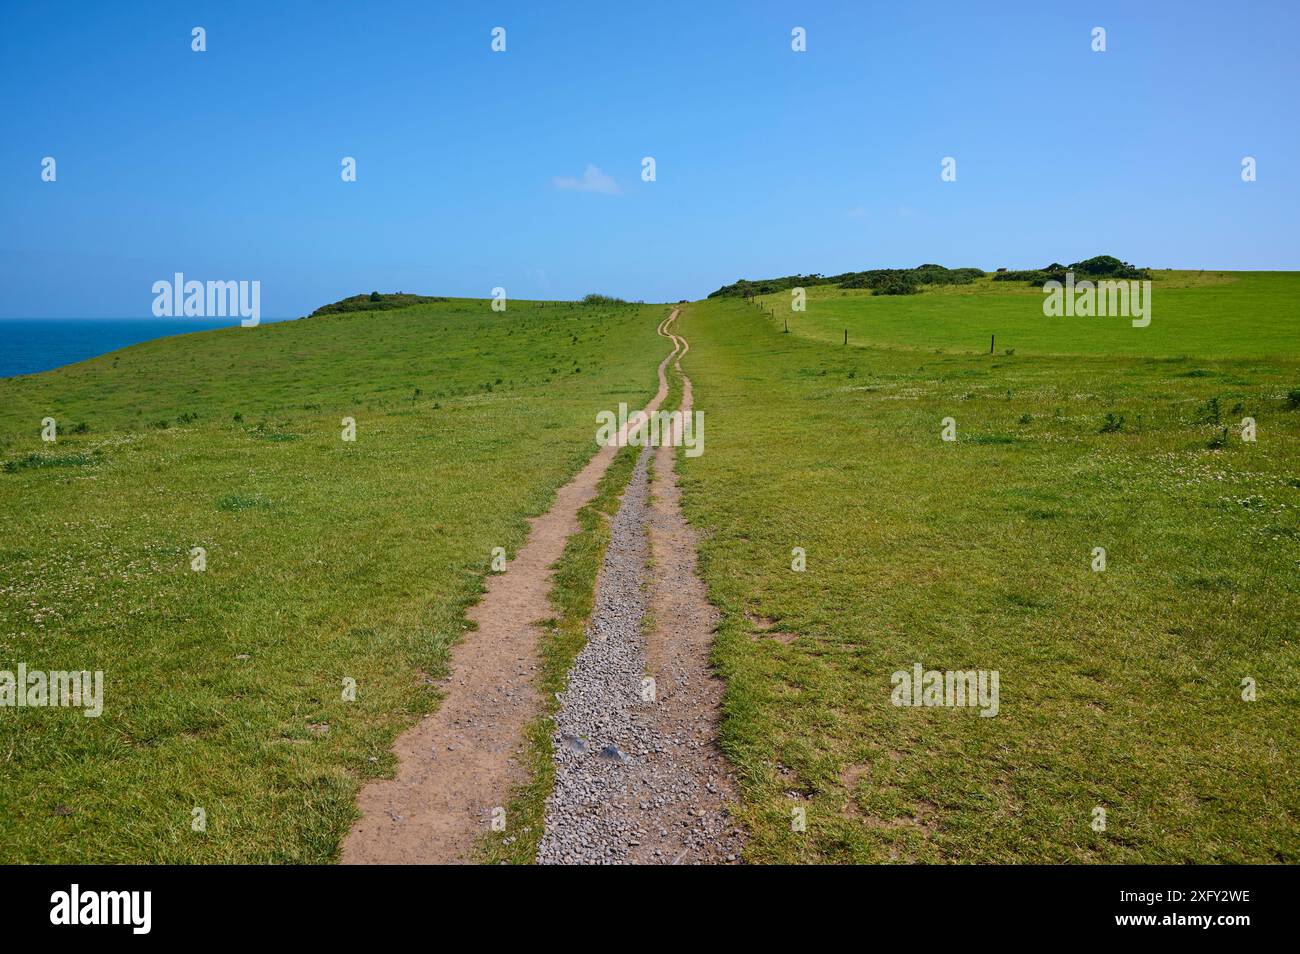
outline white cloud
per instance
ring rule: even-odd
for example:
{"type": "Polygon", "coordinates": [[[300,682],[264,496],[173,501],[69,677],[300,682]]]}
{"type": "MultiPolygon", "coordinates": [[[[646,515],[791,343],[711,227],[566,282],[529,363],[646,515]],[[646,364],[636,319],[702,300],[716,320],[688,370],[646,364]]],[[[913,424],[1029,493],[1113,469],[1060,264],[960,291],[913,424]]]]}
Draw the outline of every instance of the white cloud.
{"type": "Polygon", "coordinates": [[[600,193],[608,195],[616,195],[621,194],[621,190],[613,177],[605,173],[594,164],[588,164],[580,178],[570,177],[554,177],[552,181],[554,188],[562,190],[600,193]]]}

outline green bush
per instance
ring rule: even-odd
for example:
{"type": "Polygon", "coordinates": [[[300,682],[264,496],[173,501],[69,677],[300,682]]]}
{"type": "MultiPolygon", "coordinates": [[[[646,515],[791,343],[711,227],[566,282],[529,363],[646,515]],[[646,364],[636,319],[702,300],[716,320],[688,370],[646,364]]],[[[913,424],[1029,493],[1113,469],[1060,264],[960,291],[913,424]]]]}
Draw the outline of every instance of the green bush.
{"type": "Polygon", "coordinates": [[[874,280],[871,286],[873,290],[873,296],[891,295],[905,295],[916,294],[921,291],[920,284],[909,272],[897,272],[886,275],[874,280]]]}
{"type": "Polygon", "coordinates": [[[1033,285],[1040,285],[1051,280],[1065,283],[1067,272],[1073,272],[1076,281],[1103,279],[1150,279],[1150,270],[1139,268],[1108,255],[1101,255],[1067,265],[1054,262],[1040,269],[1013,271],[1000,270],[994,276],[993,281],[1023,281],[1033,285]]]}
{"type": "Polygon", "coordinates": [[[905,282],[917,286],[930,285],[968,284],[987,274],[981,269],[970,267],[951,269],[936,264],[928,263],[909,269],[874,269],[844,273],[828,277],[817,273],[759,280],[741,280],[712,292],[708,297],[752,297],[800,287],[810,287],[830,284],[845,289],[870,288],[890,288],[880,294],[911,294],[921,289],[900,290],[905,282]],[[904,274],[909,277],[901,281],[893,277],[904,274]]]}
{"type": "Polygon", "coordinates": [[[363,294],[349,297],[321,307],[312,312],[310,317],[328,314],[335,314],[361,311],[388,310],[407,307],[418,304],[444,302],[449,299],[442,297],[413,295],[400,292],[393,294],[384,294],[373,292],[368,295],[363,294]]]}

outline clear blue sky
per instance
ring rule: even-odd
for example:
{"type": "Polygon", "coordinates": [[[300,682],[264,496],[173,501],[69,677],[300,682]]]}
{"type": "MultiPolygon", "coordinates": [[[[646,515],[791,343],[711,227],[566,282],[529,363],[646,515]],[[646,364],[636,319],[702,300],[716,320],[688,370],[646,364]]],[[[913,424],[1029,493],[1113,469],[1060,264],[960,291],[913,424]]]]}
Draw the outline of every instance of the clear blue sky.
{"type": "Polygon", "coordinates": [[[0,14],[0,317],[148,316],[153,282],[181,270],[190,279],[260,279],[264,316],[297,316],[329,300],[373,289],[485,297],[499,285],[512,297],[575,297],[593,290],[647,300],[693,299],[740,277],[920,264],[1026,267],[1108,253],[1151,267],[1300,268],[1299,5],[1293,2],[685,3],[514,4],[413,2],[3,3],[0,14]],[[591,166],[613,180],[615,193],[557,186],[591,166]],[[357,158],[358,182],[340,181],[341,157],[357,158]],[[490,52],[491,28],[507,28],[507,53],[490,52]],[[808,52],[791,52],[791,27],[806,27],[808,52]],[[192,53],[190,29],[206,27],[208,52],[192,53]],[[942,157],[957,158],[957,182],[940,182],[942,157]],[[1259,181],[1242,183],[1240,162],[1256,156],[1259,181]],[[40,161],[56,157],[58,182],[42,183],[40,161]],[[640,161],[655,156],[658,182],[641,182],[640,161]],[[1091,52],[1092,27],[1107,28],[1107,52],[1091,52]]]}

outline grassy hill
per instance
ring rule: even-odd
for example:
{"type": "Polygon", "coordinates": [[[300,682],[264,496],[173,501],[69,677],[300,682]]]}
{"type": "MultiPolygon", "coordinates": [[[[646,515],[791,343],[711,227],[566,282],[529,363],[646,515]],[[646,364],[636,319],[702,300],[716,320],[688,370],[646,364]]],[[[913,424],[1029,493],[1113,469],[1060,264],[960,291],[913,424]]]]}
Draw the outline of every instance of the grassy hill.
{"type": "Polygon", "coordinates": [[[654,332],[664,307],[517,302],[496,314],[482,301],[452,300],[388,310],[354,311],[152,341],[56,371],[0,383],[0,668],[105,670],[105,713],[95,720],[73,710],[0,708],[0,853],[7,862],[316,862],[329,860],[350,821],[359,784],[391,767],[390,745],[397,731],[437,703],[436,679],[497,545],[512,553],[524,537],[526,516],[544,512],[555,489],[594,452],[594,410],[652,395],[663,341],[654,332]],[[40,442],[40,420],[50,415],[61,425],[57,444],[40,442]],[[207,570],[191,571],[191,547],[207,549],[207,570]],[[343,416],[356,419],[356,442],[341,440],[343,416]],[[193,809],[206,810],[207,831],[192,831],[193,809]],[[343,679],[356,679],[356,701],[343,701],[343,679]]]}
{"type": "Polygon", "coordinates": [[[1300,383],[1296,344],[1300,275],[1159,276],[1152,326],[1136,330],[1120,319],[1044,319],[1038,291],[988,282],[890,298],[816,287],[783,335],[787,291],[764,300],[775,316],[735,297],[691,304],[677,326],[693,345],[683,363],[708,426],[708,452],[682,461],[686,515],[704,531],[700,566],[723,617],[714,655],[727,682],[722,742],[742,775],[751,862],[1300,862],[1300,645],[1300,412],[1287,397],[1300,383]],[[927,669],[1000,671],[1001,712],[987,719],[968,709],[892,706],[890,674],[919,662],[927,669]],[[806,808],[807,832],[792,831],[791,807],[806,808]],[[1242,442],[1241,420],[1258,421],[1258,441],[1242,442]],[[945,417],[955,419],[957,442],[940,440],[945,417]],[[791,570],[794,547],[806,549],[806,571],[791,570]],[[1241,698],[1247,676],[1258,683],[1257,702],[1241,698]],[[1108,552],[1105,571],[1091,569],[1096,547],[1108,552]],[[1092,828],[1098,806],[1108,814],[1104,833],[1092,828]],[[986,355],[989,331],[998,331],[998,355],[986,355]]]}
{"type": "MultiPolygon", "coordinates": [[[[740,775],[751,862],[1300,862],[1300,647],[1300,423],[1296,299],[1300,276],[1276,273],[1157,273],[1152,326],[1134,330],[1125,319],[1044,319],[1037,288],[985,279],[894,297],[829,287],[810,288],[808,311],[789,316],[787,291],[753,302],[730,296],[687,305],[678,327],[692,343],[684,362],[709,431],[705,455],[681,458],[686,514],[702,531],[701,570],[723,617],[714,656],[727,682],[722,740],[740,775]],[[891,706],[891,674],[919,662],[929,669],[998,670],[1000,713],[891,706]],[[794,806],[807,809],[807,832],[791,830],[794,806]],[[1256,419],[1257,441],[1241,440],[1243,417],[1256,419]],[[792,548],[806,550],[807,570],[791,571],[792,548]],[[945,417],[956,421],[957,441],[939,439],[945,417]],[[1244,678],[1257,682],[1257,701],[1242,700],[1244,678]],[[1095,547],[1107,550],[1106,570],[1092,570],[1095,547]]],[[[652,394],[663,306],[512,302],[504,315],[477,301],[361,297],[299,321],[153,341],[46,374],[0,381],[0,667],[105,670],[105,715],[0,708],[0,846],[7,861],[329,861],[350,821],[357,786],[389,768],[393,735],[438,702],[437,679],[496,546],[518,547],[525,524],[594,450],[594,411],[652,394]],[[57,445],[39,441],[44,416],[61,422],[57,445]],[[207,548],[207,570],[190,570],[192,546],[207,548]],[[342,417],[356,419],[356,443],[340,440],[342,417]],[[207,811],[207,832],[191,830],[193,808],[207,811]],[[356,701],[342,699],[343,679],[356,679],[356,701]]],[[[581,534],[561,575],[558,633],[544,648],[546,689],[557,688],[578,645],[595,553],[581,534]]],[[[627,459],[603,485],[598,508],[610,512],[627,459]]],[[[527,851],[496,845],[497,857],[526,861],[527,851]]],[[[544,731],[530,753],[549,764],[544,731]]]]}
{"type": "Polygon", "coordinates": [[[1042,287],[983,278],[970,284],[926,286],[918,295],[877,297],[868,289],[845,290],[834,286],[809,286],[806,312],[790,312],[791,296],[786,290],[757,298],[782,328],[788,319],[790,333],[840,345],[847,329],[850,344],[934,351],[988,353],[991,335],[996,335],[996,353],[1075,355],[1263,357],[1295,358],[1300,352],[1300,274],[1286,272],[1152,272],[1152,321],[1148,327],[1135,329],[1127,318],[1044,317],[1042,287]]]}

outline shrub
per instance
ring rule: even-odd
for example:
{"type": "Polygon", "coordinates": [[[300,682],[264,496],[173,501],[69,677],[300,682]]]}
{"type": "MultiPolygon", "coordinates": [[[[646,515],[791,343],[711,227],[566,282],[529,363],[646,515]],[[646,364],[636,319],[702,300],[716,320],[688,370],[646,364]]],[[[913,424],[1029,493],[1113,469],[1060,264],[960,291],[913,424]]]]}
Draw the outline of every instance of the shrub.
{"type": "Polygon", "coordinates": [[[907,295],[919,293],[921,289],[916,279],[904,271],[884,276],[873,283],[873,295],[877,296],[884,295],[907,295]]]}
{"type": "Polygon", "coordinates": [[[752,280],[740,279],[736,282],[718,289],[709,294],[708,298],[723,297],[742,297],[749,298],[755,295],[763,295],[799,287],[809,287],[834,283],[834,279],[829,279],[819,274],[795,275],[772,279],[752,280]]]}
{"type": "Polygon", "coordinates": [[[409,307],[413,305],[448,301],[446,297],[411,295],[400,292],[393,294],[384,294],[373,292],[368,295],[364,294],[349,297],[333,303],[322,306],[311,313],[310,317],[329,314],[337,314],[361,311],[388,310],[409,307]]]}
{"type": "Polygon", "coordinates": [[[1033,285],[1040,285],[1050,280],[1065,282],[1067,272],[1073,272],[1076,280],[1109,279],[1150,279],[1150,269],[1139,268],[1108,255],[1101,255],[1067,265],[1054,262],[1040,269],[1013,271],[999,270],[994,276],[994,281],[1024,281],[1033,285]]]}

